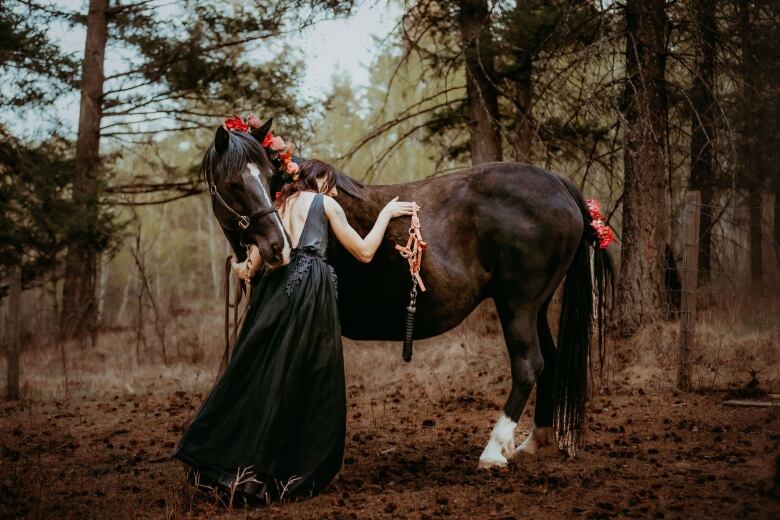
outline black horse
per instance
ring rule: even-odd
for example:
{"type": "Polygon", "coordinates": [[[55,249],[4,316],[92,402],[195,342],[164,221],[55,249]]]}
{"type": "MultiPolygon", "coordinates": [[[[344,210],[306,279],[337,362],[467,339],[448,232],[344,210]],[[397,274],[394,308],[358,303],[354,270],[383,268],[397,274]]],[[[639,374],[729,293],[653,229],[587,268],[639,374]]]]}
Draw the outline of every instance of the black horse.
{"type": "MultiPolygon", "coordinates": [[[[560,442],[571,447],[579,445],[584,421],[589,353],[592,333],[594,288],[591,266],[591,249],[595,250],[599,337],[603,343],[603,294],[613,271],[603,250],[598,248],[589,212],[578,189],[567,180],[535,166],[515,163],[486,163],[449,175],[398,185],[367,186],[340,174],[337,198],[352,225],[363,237],[371,228],[381,208],[396,195],[402,200],[416,200],[421,207],[419,214],[427,246],[421,272],[428,290],[418,297],[415,338],[436,336],[458,325],[483,299],[494,298],[511,362],[512,389],[478,464],[482,467],[503,466],[515,452],[534,454],[539,447],[554,444],[554,429],[560,442]],[[533,433],[515,450],[514,431],[534,384],[538,384],[533,433]],[[546,316],[553,293],[565,277],[557,349],[546,316]]],[[[269,269],[284,263],[289,253],[289,239],[271,203],[270,193],[275,193],[282,181],[261,144],[271,125],[271,120],[251,133],[227,131],[220,126],[201,166],[214,198],[214,212],[239,259],[246,257],[242,239],[257,245],[269,269]],[[255,215],[245,230],[235,224],[240,215],[255,215]]],[[[367,265],[356,260],[335,240],[330,240],[329,260],[335,267],[339,280],[339,300],[343,335],[356,340],[401,340],[411,284],[408,263],[393,247],[407,242],[409,223],[406,219],[393,219],[373,261],[367,265]]]]}

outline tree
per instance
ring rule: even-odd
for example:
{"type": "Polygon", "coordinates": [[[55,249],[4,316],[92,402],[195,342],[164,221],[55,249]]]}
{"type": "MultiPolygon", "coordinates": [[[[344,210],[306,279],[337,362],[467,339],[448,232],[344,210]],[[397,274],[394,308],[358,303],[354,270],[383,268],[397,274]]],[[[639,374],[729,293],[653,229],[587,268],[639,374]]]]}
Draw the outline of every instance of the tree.
{"type": "Polygon", "coordinates": [[[626,79],[623,106],[625,121],[623,210],[621,263],[615,308],[617,331],[619,335],[631,335],[642,325],[656,320],[664,315],[664,256],[666,219],[668,215],[665,198],[664,154],[666,101],[665,78],[666,32],[665,0],[628,0],[625,5],[625,39],[626,79]]]}
{"type": "Polygon", "coordinates": [[[743,118],[739,150],[741,171],[740,177],[748,191],[749,201],[750,265],[751,280],[758,283],[763,277],[763,250],[762,227],[763,199],[762,194],[765,178],[761,173],[761,165],[757,156],[758,152],[755,133],[758,129],[757,118],[759,114],[757,110],[759,101],[758,90],[758,67],[754,46],[754,26],[751,17],[751,2],[745,1],[739,3],[739,26],[741,57],[741,76],[742,94],[747,112],[743,118]]]}
{"type": "Polygon", "coordinates": [[[4,210],[0,214],[0,274],[5,275],[11,266],[22,266],[23,290],[40,285],[59,264],[59,258],[67,245],[69,227],[78,216],[68,199],[64,194],[70,185],[73,168],[72,143],[56,136],[51,136],[50,140],[40,145],[32,145],[21,142],[0,125],[0,204],[4,210]]]}
{"type": "Polygon", "coordinates": [[[695,63],[693,74],[693,82],[690,95],[691,111],[690,164],[690,188],[701,192],[701,204],[699,240],[699,283],[706,283],[710,281],[712,239],[712,228],[715,216],[713,201],[715,186],[715,144],[717,140],[715,119],[717,108],[714,95],[715,91],[717,31],[715,19],[716,0],[693,0],[693,13],[694,19],[692,28],[695,63]]]}
{"type": "Polygon", "coordinates": [[[71,235],[65,263],[65,281],[63,290],[62,311],[60,330],[64,338],[89,332],[94,339],[97,323],[97,303],[95,297],[98,253],[106,247],[106,236],[99,232],[98,223],[99,180],[101,123],[103,108],[104,75],[103,68],[108,34],[109,0],[90,0],[87,18],[86,42],[82,69],[80,110],[73,182],[73,204],[84,217],[83,226],[74,229],[71,235]]]}
{"type": "MultiPolygon", "coordinates": [[[[0,266],[0,279],[10,270],[20,265],[22,272],[23,289],[39,285],[56,266],[67,242],[66,227],[80,217],[67,201],[66,193],[70,186],[73,167],[72,144],[61,136],[58,129],[45,133],[43,141],[37,142],[14,135],[7,125],[0,124],[0,266]]],[[[47,106],[75,84],[76,62],[49,39],[47,26],[57,14],[28,7],[19,2],[1,0],[0,5],[0,69],[4,84],[0,96],[0,114],[12,120],[18,118],[34,122],[31,131],[37,131],[48,115],[47,106]]]]}
{"type": "Polygon", "coordinates": [[[60,48],[49,39],[46,28],[56,16],[50,13],[34,9],[25,9],[21,2],[10,0],[0,0],[0,62],[3,75],[4,87],[0,93],[0,107],[5,110],[9,109],[40,108],[50,103],[62,93],[75,85],[77,62],[69,56],[65,55],[60,48]]]}
{"type": "Polygon", "coordinates": [[[466,108],[467,124],[470,134],[471,161],[474,165],[486,162],[502,160],[502,154],[498,94],[496,85],[494,56],[491,26],[487,0],[459,0],[458,9],[458,19],[466,73],[466,108]]]}

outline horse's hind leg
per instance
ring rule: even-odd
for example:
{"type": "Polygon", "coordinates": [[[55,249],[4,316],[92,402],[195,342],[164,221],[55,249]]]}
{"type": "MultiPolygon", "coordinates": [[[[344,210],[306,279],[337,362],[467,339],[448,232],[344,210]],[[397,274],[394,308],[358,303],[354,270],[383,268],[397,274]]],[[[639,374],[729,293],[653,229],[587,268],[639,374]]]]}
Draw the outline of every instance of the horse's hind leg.
{"type": "Polygon", "coordinates": [[[544,368],[536,384],[536,400],[533,429],[524,442],[517,448],[516,453],[535,455],[542,449],[555,444],[555,439],[553,430],[554,398],[554,379],[557,357],[557,353],[547,317],[547,312],[551,297],[547,299],[537,315],[537,329],[540,346],[544,361],[544,368]]]}
{"type": "Polygon", "coordinates": [[[514,431],[537,378],[541,373],[544,365],[536,328],[538,308],[531,308],[514,304],[500,299],[495,300],[510,358],[512,381],[512,388],[502,413],[493,429],[489,440],[479,460],[479,467],[484,468],[505,466],[509,457],[515,453],[514,431]]]}

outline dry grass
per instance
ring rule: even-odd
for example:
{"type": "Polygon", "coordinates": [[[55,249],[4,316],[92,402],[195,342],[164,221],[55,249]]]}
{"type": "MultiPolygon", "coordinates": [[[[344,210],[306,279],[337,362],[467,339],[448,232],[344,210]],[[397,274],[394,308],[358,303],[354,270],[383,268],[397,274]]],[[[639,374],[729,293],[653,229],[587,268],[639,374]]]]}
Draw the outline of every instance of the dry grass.
{"type": "MultiPolygon", "coordinates": [[[[703,295],[710,303],[698,312],[696,328],[696,337],[691,356],[693,363],[693,385],[700,389],[725,389],[741,387],[749,382],[754,371],[764,389],[774,391],[780,389],[780,299],[775,290],[749,291],[722,290],[715,295],[703,295]]],[[[679,322],[673,321],[657,323],[643,328],[627,342],[613,344],[611,349],[612,375],[632,384],[656,390],[669,390],[675,388],[677,352],[679,341],[679,322]]]]}
{"type": "MultiPolygon", "coordinates": [[[[102,332],[96,346],[71,344],[64,345],[67,370],[63,369],[62,345],[48,343],[32,344],[22,355],[22,390],[26,399],[39,400],[165,392],[204,392],[212,384],[223,348],[221,315],[219,305],[211,302],[169,317],[167,338],[169,365],[164,365],[152,333],[147,334],[147,342],[138,344],[136,332],[130,328],[102,332]]],[[[344,339],[347,380],[352,387],[351,398],[369,400],[399,385],[414,389],[421,398],[431,403],[449,399],[466,390],[479,390],[489,383],[502,383],[509,389],[508,358],[493,304],[489,301],[484,303],[458,327],[441,336],[416,342],[413,363],[402,362],[400,342],[356,342],[344,339]]],[[[746,384],[753,370],[765,389],[777,390],[780,379],[780,300],[773,291],[724,291],[714,295],[704,295],[702,299],[712,302],[699,312],[693,356],[694,366],[693,382],[697,388],[729,388],[746,384]]],[[[674,387],[679,331],[677,320],[646,326],[628,341],[609,341],[603,384],[619,382],[654,390],[669,390],[674,387]]],[[[500,404],[506,395],[494,395],[485,397],[500,404]]]]}

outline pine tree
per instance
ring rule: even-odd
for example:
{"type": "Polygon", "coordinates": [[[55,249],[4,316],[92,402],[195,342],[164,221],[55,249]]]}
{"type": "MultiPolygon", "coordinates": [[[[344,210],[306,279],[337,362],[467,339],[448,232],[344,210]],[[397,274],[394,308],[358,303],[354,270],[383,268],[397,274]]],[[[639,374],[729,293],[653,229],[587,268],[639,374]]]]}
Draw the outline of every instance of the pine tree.
{"type": "Polygon", "coordinates": [[[664,0],[628,0],[625,6],[626,44],[626,77],[624,105],[625,121],[624,178],[621,264],[615,311],[618,334],[626,336],[633,334],[641,325],[652,322],[664,316],[665,310],[664,272],[665,268],[664,254],[666,241],[665,231],[669,214],[665,197],[664,152],[666,117],[665,65],[667,24],[664,0]]]}

